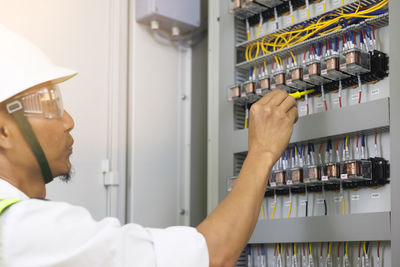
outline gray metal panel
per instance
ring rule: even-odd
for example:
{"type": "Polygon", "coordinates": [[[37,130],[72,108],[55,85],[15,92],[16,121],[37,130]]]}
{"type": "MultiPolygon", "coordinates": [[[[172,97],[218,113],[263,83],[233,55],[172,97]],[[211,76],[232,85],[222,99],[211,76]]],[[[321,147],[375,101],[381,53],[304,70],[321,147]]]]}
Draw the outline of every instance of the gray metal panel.
{"type": "MultiPolygon", "coordinates": [[[[391,145],[391,177],[398,178],[400,175],[400,165],[399,163],[400,159],[398,153],[400,150],[400,121],[397,116],[400,114],[400,90],[399,92],[400,76],[397,74],[400,73],[400,52],[398,48],[400,40],[400,32],[397,25],[400,25],[400,18],[397,13],[400,9],[400,1],[390,1],[390,25],[394,25],[390,29],[390,71],[396,75],[390,75],[390,96],[392,100],[390,107],[390,113],[393,114],[390,127],[391,145]]],[[[391,219],[392,231],[391,254],[393,263],[400,262],[400,236],[400,196],[399,192],[400,188],[400,180],[398,179],[391,179],[391,192],[392,200],[391,198],[392,215],[391,219]]]]}
{"type": "Polygon", "coordinates": [[[323,242],[330,241],[335,242],[369,240],[380,240],[382,241],[391,239],[390,224],[390,212],[356,214],[341,216],[326,216],[268,220],[264,221],[259,221],[251,238],[249,243],[277,243],[310,242],[323,242]]]}
{"type": "MultiPolygon", "coordinates": [[[[389,98],[385,98],[365,103],[346,107],[339,110],[331,110],[302,117],[299,120],[295,125],[292,137],[290,141],[292,143],[324,138],[338,135],[355,133],[357,132],[380,128],[389,127],[389,98]]],[[[248,150],[248,130],[246,129],[234,131],[233,138],[235,141],[233,144],[233,149],[234,153],[244,152],[248,150]]]]}

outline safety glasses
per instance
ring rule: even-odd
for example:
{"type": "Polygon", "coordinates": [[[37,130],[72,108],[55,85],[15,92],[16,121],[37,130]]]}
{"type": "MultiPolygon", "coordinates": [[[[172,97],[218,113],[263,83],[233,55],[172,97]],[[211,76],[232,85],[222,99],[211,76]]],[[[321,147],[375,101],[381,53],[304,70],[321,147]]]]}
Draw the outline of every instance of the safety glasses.
{"type": "Polygon", "coordinates": [[[25,95],[13,100],[12,102],[7,105],[10,114],[12,113],[12,109],[23,109],[25,116],[30,117],[37,117],[53,119],[54,118],[62,118],[64,112],[61,94],[59,89],[57,85],[50,85],[52,86],[47,86],[35,91],[35,92],[25,95]]]}

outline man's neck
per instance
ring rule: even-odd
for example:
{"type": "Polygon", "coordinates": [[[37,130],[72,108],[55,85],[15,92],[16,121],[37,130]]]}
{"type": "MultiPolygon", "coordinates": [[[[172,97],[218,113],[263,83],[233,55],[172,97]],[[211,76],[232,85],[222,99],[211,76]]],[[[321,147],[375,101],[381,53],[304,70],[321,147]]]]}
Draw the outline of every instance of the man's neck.
{"type": "Polygon", "coordinates": [[[8,162],[4,162],[0,158],[0,177],[14,186],[24,193],[30,198],[35,198],[44,199],[46,195],[46,188],[43,180],[40,174],[36,173],[33,171],[28,171],[23,168],[18,168],[14,167],[8,162]]]}

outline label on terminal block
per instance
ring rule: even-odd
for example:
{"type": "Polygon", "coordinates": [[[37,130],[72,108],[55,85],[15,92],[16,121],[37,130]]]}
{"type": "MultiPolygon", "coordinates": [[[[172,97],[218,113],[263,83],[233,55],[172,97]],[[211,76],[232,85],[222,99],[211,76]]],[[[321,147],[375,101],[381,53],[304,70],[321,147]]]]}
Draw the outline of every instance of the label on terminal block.
{"type": "Polygon", "coordinates": [[[324,205],[324,199],[316,199],[316,204],[319,205],[324,205]]]}
{"type": "Polygon", "coordinates": [[[351,195],[351,200],[354,201],[359,201],[360,199],[360,195],[351,195]]]}
{"type": "Polygon", "coordinates": [[[276,187],[276,182],[270,182],[270,187],[276,187]]]}
{"type": "Polygon", "coordinates": [[[341,174],[341,179],[348,179],[348,175],[346,174],[341,174]]]}
{"type": "Polygon", "coordinates": [[[307,200],[301,200],[300,203],[301,206],[305,206],[307,204],[307,200]]]}
{"type": "Polygon", "coordinates": [[[371,90],[371,96],[379,95],[380,91],[379,88],[375,88],[371,90]]]}
{"type": "Polygon", "coordinates": [[[287,180],[286,184],[287,182],[287,185],[293,185],[293,181],[291,180],[287,180]]]}
{"type": "Polygon", "coordinates": [[[328,74],[327,69],[323,69],[322,71],[321,69],[321,75],[323,76],[328,74]]]}
{"type": "Polygon", "coordinates": [[[328,181],[328,176],[322,176],[321,179],[323,181],[328,181]]]}
{"type": "Polygon", "coordinates": [[[342,196],[335,196],[334,198],[334,202],[337,203],[342,202],[342,196]]]}
{"type": "Polygon", "coordinates": [[[372,193],[371,195],[371,199],[379,199],[381,196],[381,194],[379,193],[372,193]]]}

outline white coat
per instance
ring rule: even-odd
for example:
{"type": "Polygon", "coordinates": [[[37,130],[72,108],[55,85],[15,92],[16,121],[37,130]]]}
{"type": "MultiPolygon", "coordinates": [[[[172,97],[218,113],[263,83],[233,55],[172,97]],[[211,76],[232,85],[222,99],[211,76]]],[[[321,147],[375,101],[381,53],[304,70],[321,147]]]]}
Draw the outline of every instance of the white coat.
{"type": "Polygon", "coordinates": [[[65,203],[49,201],[30,199],[22,192],[4,180],[0,179],[0,198],[17,198],[22,200],[4,211],[0,216],[0,267],[65,267],[70,266],[79,267],[209,267],[209,256],[205,239],[195,228],[187,227],[172,227],[164,229],[155,229],[145,228],[136,224],[129,224],[122,226],[116,218],[106,218],[100,221],[95,221],[86,209],[65,203]]]}

